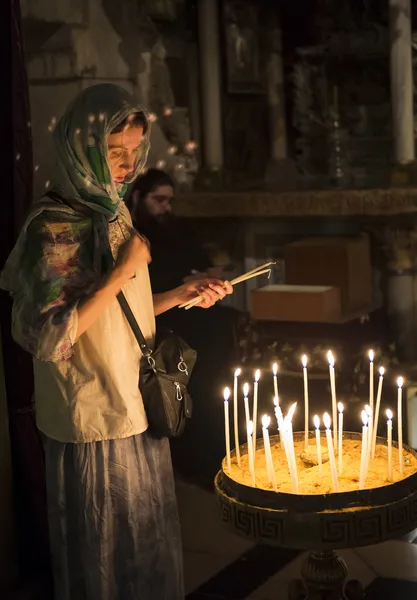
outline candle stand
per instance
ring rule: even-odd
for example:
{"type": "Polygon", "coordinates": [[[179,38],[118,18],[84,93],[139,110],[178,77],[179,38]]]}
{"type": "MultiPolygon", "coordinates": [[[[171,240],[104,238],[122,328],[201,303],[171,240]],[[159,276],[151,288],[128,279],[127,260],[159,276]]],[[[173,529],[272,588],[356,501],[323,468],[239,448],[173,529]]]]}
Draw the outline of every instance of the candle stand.
{"type": "MultiPolygon", "coordinates": [[[[364,600],[366,595],[360,582],[353,580],[347,582],[348,572],[345,561],[337,555],[336,550],[371,545],[402,536],[417,528],[417,472],[401,481],[378,488],[322,495],[307,495],[282,493],[250,487],[236,482],[222,469],[215,478],[215,488],[222,521],[234,532],[257,543],[275,545],[286,548],[308,550],[309,554],[301,569],[300,578],[291,583],[288,600],[364,600]]],[[[344,432],[344,439],[361,439],[360,434],[344,432]]],[[[304,432],[294,433],[294,439],[304,440],[304,432]]],[[[377,438],[377,444],[387,444],[387,439],[377,438]]],[[[405,450],[417,456],[416,452],[404,445],[405,450]]],[[[277,436],[273,436],[270,443],[278,443],[277,436]]],[[[242,456],[247,450],[244,444],[241,448],[242,456]]],[[[258,448],[264,447],[262,441],[258,439],[258,448]]],[[[277,600],[283,597],[277,589],[277,600]]],[[[314,444],[313,433],[310,442],[314,444]]]]}

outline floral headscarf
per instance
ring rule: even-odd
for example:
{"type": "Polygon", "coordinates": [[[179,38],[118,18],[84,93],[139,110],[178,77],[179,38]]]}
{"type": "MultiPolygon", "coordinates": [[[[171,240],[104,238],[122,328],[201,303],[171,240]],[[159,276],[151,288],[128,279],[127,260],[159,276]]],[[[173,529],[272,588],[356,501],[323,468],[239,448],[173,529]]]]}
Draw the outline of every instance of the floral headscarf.
{"type": "Polygon", "coordinates": [[[145,167],[149,146],[149,124],[143,136],[132,174],[124,184],[116,185],[111,178],[108,157],[107,136],[130,115],[140,112],[146,115],[134,98],[123,89],[111,84],[101,84],[84,90],[70,105],[56,127],[54,138],[57,160],[57,167],[51,196],[35,203],[0,277],[0,287],[10,292],[13,299],[12,325],[14,338],[21,346],[40,360],[51,361],[65,360],[71,356],[77,325],[77,303],[93,290],[113,261],[108,236],[108,223],[118,215],[125,221],[129,221],[128,211],[121,199],[129,182],[134,180],[145,167]],[[76,208],[81,204],[89,209],[86,215],[84,210],[76,208]]]}

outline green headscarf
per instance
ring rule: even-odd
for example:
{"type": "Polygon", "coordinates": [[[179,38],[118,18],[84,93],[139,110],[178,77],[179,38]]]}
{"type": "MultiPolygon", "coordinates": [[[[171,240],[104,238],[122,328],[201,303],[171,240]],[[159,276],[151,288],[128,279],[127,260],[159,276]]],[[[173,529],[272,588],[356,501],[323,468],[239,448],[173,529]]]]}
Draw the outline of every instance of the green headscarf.
{"type": "Polygon", "coordinates": [[[143,136],[132,174],[123,184],[117,184],[111,179],[108,158],[107,136],[130,115],[137,113],[147,113],[139,106],[135,98],[122,88],[113,84],[100,84],[88,88],[81,92],[69,106],[57,125],[54,134],[54,142],[57,155],[57,171],[54,180],[58,194],[69,200],[75,200],[102,214],[111,219],[117,214],[120,199],[125,194],[128,184],[135,180],[144,169],[150,145],[150,124],[143,136]]]}

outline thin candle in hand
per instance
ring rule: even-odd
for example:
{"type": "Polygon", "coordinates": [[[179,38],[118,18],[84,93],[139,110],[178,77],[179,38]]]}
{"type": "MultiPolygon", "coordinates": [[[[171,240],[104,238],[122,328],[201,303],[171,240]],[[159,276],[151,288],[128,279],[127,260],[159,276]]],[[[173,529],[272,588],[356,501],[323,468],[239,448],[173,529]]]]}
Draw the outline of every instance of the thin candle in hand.
{"type": "Polygon", "coordinates": [[[240,444],[239,440],[238,417],[238,378],[241,373],[241,369],[239,368],[234,371],[234,430],[235,446],[235,450],[238,466],[240,466],[240,444]]]}
{"type": "Polygon", "coordinates": [[[339,476],[341,476],[343,469],[343,412],[344,408],[342,403],[340,401],[338,404],[339,418],[338,441],[338,458],[339,476]]]}
{"type": "Polygon", "coordinates": [[[398,393],[398,405],[397,409],[398,431],[398,443],[399,459],[400,473],[403,477],[404,466],[403,447],[403,435],[402,412],[402,390],[404,382],[403,376],[397,379],[398,393]]]}
{"type": "Polygon", "coordinates": [[[388,419],[387,424],[387,435],[388,465],[388,480],[391,484],[393,481],[393,476],[392,453],[392,421],[393,415],[392,411],[388,409],[386,413],[388,419]]]}
{"type": "Polygon", "coordinates": [[[308,385],[307,362],[307,356],[303,354],[302,359],[303,370],[304,390],[304,394],[305,416],[305,431],[304,448],[306,452],[308,450],[309,428],[309,398],[308,385]]]}
{"type": "Polygon", "coordinates": [[[331,419],[329,414],[325,413],[323,416],[323,422],[326,429],[326,437],[327,441],[329,458],[331,470],[333,486],[333,491],[338,493],[338,482],[337,475],[335,458],[333,442],[331,432],[331,419]]]}
{"type": "Polygon", "coordinates": [[[334,357],[331,351],[329,349],[327,356],[329,366],[330,386],[331,390],[332,406],[332,412],[334,432],[334,445],[336,448],[338,439],[337,430],[337,403],[336,396],[335,375],[335,371],[334,367],[335,363],[334,357]]]}
{"type": "Polygon", "coordinates": [[[319,472],[320,478],[322,475],[322,456],[321,449],[320,428],[320,420],[317,414],[314,417],[314,423],[316,430],[316,438],[317,456],[318,462],[319,472]]]}
{"type": "Polygon", "coordinates": [[[225,426],[225,441],[226,449],[227,465],[230,474],[231,468],[230,442],[230,437],[229,414],[229,406],[230,390],[227,386],[224,390],[224,404],[225,426]]]}

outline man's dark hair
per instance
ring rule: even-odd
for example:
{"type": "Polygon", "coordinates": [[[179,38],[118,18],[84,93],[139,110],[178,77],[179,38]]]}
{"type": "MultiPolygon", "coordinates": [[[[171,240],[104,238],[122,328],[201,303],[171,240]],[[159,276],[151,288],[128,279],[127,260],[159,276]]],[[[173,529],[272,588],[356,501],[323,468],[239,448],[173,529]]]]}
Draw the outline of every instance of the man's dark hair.
{"type": "Polygon", "coordinates": [[[137,191],[139,192],[139,202],[144,200],[148,194],[154,192],[158,187],[165,186],[170,186],[174,189],[174,183],[172,178],[164,171],[150,167],[146,173],[138,177],[133,184],[132,192],[137,191]]]}

